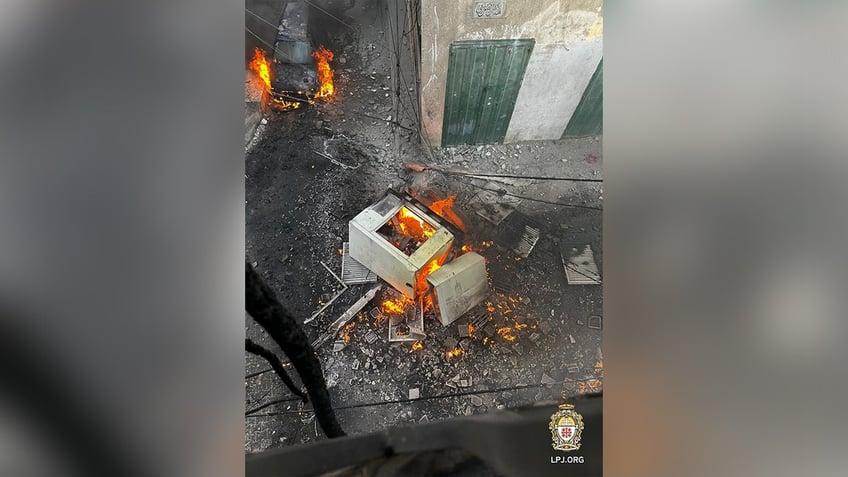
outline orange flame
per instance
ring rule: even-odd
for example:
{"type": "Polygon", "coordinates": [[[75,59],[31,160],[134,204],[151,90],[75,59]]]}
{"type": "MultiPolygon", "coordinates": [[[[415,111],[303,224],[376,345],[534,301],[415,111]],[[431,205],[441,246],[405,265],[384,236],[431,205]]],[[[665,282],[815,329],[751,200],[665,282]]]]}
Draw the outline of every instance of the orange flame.
{"type": "Polygon", "coordinates": [[[429,287],[427,281],[427,277],[433,272],[439,269],[444,264],[448,256],[448,252],[442,256],[434,259],[421,269],[416,277],[415,290],[416,297],[426,292],[429,287]]]}
{"type": "Polygon", "coordinates": [[[266,89],[271,89],[270,67],[268,61],[263,51],[258,48],[255,48],[254,55],[252,60],[249,65],[249,68],[256,73],[263,82],[266,89]]]}
{"type": "Polygon", "coordinates": [[[417,241],[422,242],[431,237],[435,234],[435,229],[417,216],[411,211],[407,207],[403,206],[396,215],[400,229],[403,234],[411,237],[417,241]]]}
{"type": "Polygon", "coordinates": [[[333,60],[334,56],[333,52],[321,45],[318,50],[312,53],[312,57],[317,61],[318,78],[320,86],[318,93],[315,96],[315,98],[331,98],[334,94],[333,70],[330,67],[329,62],[333,60]]]}
{"type": "Polygon", "coordinates": [[[388,315],[403,315],[407,306],[413,305],[413,300],[403,295],[393,300],[385,300],[380,305],[381,312],[388,315]]]}
{"type": "Polygon", "coordinates": [[[446,352],[446,358],[449,360],[453,358],[458,357],[464,354],[464,350],[458,347],[455,348],[446,352]]]}
{"type": "Polygon", "coordinates": [[[414,351],[423,349],[424,346],[422,341],[420,340],[414,342],[411,348],[414,351]]]}
{"type": "Polygon", "coordinates": [[[352,321],[343,327],[345,328],[340,331],[339,336],[346,343],[350,343],[351,338],[350,334],[354,329],[356,325],[356,321],[352,321]]]}
{"type": "Polygon", "coordinates": [[[453,210],[454,202],[457,196],[454,194],[445,199],[436,201],[430,204],[429,208],[438,215],[451,223],[464,232],[468,232],[461,219],[457,216],[453,210]]]}

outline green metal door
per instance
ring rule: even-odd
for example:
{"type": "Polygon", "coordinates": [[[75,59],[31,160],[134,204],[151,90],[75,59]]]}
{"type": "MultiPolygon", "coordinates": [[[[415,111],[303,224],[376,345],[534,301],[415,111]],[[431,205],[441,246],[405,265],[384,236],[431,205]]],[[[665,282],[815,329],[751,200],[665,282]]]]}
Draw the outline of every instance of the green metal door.
{"type": "Polygon", "coordinates": [[[564,132],[563,137],[576,137],[600,134],[603,130],[602,116],[603,110],[603,78],[602,67],[603,59],[601,59],[583,95],[564,132]]]}
{"type": "Polygon", "coordinates": [[[442,145],[499,143],[503,141],[508,127],[527,64],[535,43],[534,39],[517,39],[513,40],[458,41],[451,43],[447,81],[442,136],[442,145]]]}

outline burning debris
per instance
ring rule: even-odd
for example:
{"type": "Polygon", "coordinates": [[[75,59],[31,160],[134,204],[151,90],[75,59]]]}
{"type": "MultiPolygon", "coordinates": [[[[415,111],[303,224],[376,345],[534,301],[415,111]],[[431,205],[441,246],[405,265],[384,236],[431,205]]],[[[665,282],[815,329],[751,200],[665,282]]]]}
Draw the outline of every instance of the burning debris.
{"type": "Polygon", "coordinates": [[[318,92],[315,94],[314,99],[321,98],[332,98],[335,92],[333,78],[333,72],[329,64],[334,59],[334,53],[322,45],[318,49],[312,53],[312,57],[316,60],[319,86],[318,92]]]}
{"type": "Polygon", "coordinates": [[[248,67],[261,79],[266,90],[269,90],[271,86],[270,67],[267,59],[263,51],[258,48],[255,48],[253,58],[248,67]]]}

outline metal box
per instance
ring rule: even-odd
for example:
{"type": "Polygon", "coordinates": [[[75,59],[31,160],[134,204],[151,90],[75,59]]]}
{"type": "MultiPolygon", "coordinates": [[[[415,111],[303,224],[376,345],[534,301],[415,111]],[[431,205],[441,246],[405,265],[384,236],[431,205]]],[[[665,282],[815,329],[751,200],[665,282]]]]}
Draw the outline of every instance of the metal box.
{"type": "Polygon", "coordinates": [[[477,253],[469,252],[451,261],[429,275],[426,280],[433,286],[435,293],[435,304],[439,321],[445,326],[449,325],[484,299],[488,293],[487,273],[484,258],[477,253]]]}
{"type": "Polygon", "coordinates": [[[411,298],[415,298],[415,283],[425,266],[434,260],[444,257],[449,251],[453,243],[454,236],[434,218],[411,202],[390,193],[361,212],[349,222],[349,252],[351,257],[372,271],[396,289],[411,298]],[[409,255],[391,242],[379,231],[390,223],[403,207],[433,233],[409,255]]]}

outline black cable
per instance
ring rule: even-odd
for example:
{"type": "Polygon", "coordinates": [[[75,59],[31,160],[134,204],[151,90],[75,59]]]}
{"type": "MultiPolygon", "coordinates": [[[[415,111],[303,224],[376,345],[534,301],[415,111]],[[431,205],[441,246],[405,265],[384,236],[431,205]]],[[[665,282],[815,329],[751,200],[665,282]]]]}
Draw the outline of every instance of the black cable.
{"type": "Polygon", "coordinates": [[[567,207],[602,211],[603,209],[599,207],[587,206],[581,205],[567,204],[539,199],[513,194],[501,189],[494,190],[483,187],[460,179],[456,179],[457,181],[481,190],[492,192],[496,193],[500,195],[505,195],[526,200],[560,206],[567,207]]]}
{"type": "Polygon", "coordinates": [[[245,376],[245,380],[250,379],[254,377],[256,377],[271,371],[273,370],[270,368],[268,368],[261,371],[251,373],[245,376]]]}
{"type": "MultiPolygon", "coordinates": [[[[416,401],[422,401],[460,397],[471,395],[488,394],[527,389],[533,389],[551,386],[555,384],[566,384],[566,381],[547,384],[535,384],[492,389],[486,390],[470,390],[431,396],[421,397],[414,399],[401,399],[386,401],[353,404],[335,407],[336,410],[361,408],[366,407],[372,407],[391,404],[398,404],[416,401]]],[[[258,414],[246,413],[246,417],[272,416],[303,412],[306,410],[298,410],[296,411],[284,411],[272,413],[258,414]]],[[[602,381],[602,377],[588,377],[570,382],[579,382],[597,380],[602,381]]],[[[285,402],[288,400],[280,400],[280,402],[285,402]]],[[[267,404],[275,404],[276,402],[267,404]]]]}
{"type": "Polygon", "coordinates": [[[439,167],[423,166],[428,170],[439,172],[448,175],[454,175],[478,177],[487,177],[506,178],[525,179],[538,180],[561,181],[580,182],[603,183],[602,179],[573,178],[567,177],[554,177],[532,176],[525,176],[510,174],[479,173],[450,170],[446,170],[439,167]]]}
{"type": "Polygon", "coordinates": [[[246,8],[245,7],[245,11],[250,14],[257,18],[261,21],[269,25],[275,29],[275,32],[278,28],[278,25],[275,25],[270,22],[259,15],[250,10],[246,8]]]}
{"type": "Polygon", "coordinates": [[[310,5],[329,16],[350,29],[355,31],[355,28],[348,24],[342,20],[335,16],[318,6],[308,0],[302,0],[306,3],[310,5]]]}
{"type": "Polygon", "coordinates": [[[272,50],[273,52],[274,47],[275,46],[270,44],[255,33],[249,29],[250,28],[245,27],[245,30],[256,38],[261,42],[267,46],[269,46],[272,50]]]}
{"type": "Polygon", "coordinates": [[[300,399],[295,397],[291,397],[287,398],[283,398],[272,401],[270,401],[250,410],[245,411],[245,415],[248,415],[271,406],[277,404],[283,403],[285,402],[300,401],[300,399]]]}

